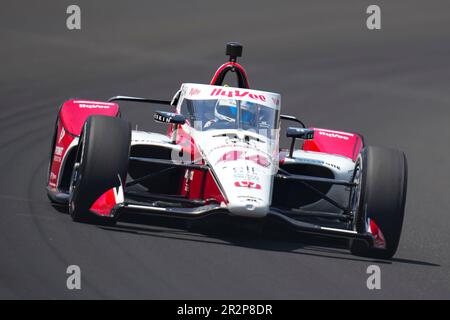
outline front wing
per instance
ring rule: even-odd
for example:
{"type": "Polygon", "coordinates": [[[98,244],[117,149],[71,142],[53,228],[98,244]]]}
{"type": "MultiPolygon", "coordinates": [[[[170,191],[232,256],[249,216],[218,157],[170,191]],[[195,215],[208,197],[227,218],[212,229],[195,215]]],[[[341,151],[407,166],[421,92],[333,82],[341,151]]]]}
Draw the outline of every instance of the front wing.
{"type": "MultiPolygon", "coordinates": [[[[145,204],[139,203],[126,202],[115,205],[110,215],[116,218],[121,214],[127,212],[176,218],[193,219],[199,219],[210,215],[219,213],[230,214],[226,208],[218,204],[207,204],[196,207],[189,208],[183,207],[169,207],[159,206],[152,204],[145,204]]],[[[373,246],[374,242],[374,236],[370,233],[361,233],[351,230],[327,227],[299,220],[291,217],[297,213],[282,210],[274,207],[270,210],[266,218],[275,218],[285,223],[298,232],[336,238],[341,238],[365,241],[369,246],[373,246]]]]}

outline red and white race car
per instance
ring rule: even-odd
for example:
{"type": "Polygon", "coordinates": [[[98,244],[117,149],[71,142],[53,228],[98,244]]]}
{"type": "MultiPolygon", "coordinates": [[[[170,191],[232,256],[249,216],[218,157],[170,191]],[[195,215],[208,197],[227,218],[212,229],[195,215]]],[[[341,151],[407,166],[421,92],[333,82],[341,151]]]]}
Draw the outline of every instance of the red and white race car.
{"type": "Polygon", "coordinates": [[[114,223],[119,215],[128,211],[184,218],[197,218],[216,213],[223,213],[255,220],[273,216],[285,222],[300,232],[349,239],[351,252],[358,255],[382,258],[392,258],[398,246],[403,221],[407,183],[407,166],[404,152],[365,145],[363,139],[359,134],[318,128],[307,128],[296,117],[280,114],[281,100],[280,94],[250,89],[245,69],[235,61],[242,54],[242,45],[230,42],[226,47],[230,60],[217,70],[210,84],[184,83],[171,101],[122,96],[113,97],[107,102],[76,99],[63,102],[57,117],[50,158],[47,187],[48,196],[52,202],[67,204],[72,220],[105,223],[114,223]],[[156,111],[153,120],[168,124],[168,135],[132,130],[129,122],[121,118],[117,101],[131,101],[167,105],[172,111],[156,111]],[[297,122],[298,127],[288,127],[286,135],[293,140],[289,149],[279,149],[280,120],[297,122]],[[225,76],[229,72],[236,74],[238,87],[222,86],[225,76]]]}

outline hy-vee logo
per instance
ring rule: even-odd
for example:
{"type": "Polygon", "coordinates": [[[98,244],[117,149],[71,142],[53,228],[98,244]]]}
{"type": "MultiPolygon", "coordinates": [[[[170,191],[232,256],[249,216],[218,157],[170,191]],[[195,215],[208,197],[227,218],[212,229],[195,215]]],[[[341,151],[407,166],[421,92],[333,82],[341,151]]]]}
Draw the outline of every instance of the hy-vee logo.
{"type": "Polygon", "coordinates": [[[189,90],[189,95],[191,95],[191,96],[200,94],[201,90],[200,90],[197,88],[191,88],[190,92],[189,90]]]}
{"type": "Polygon", "coordinates": [[[237,98],[242,98],[247,96],[252,99],[257,100],[263,101],[264,102],[266,101],[266,97],[264,95],[251,93],[249,91],[233,90],[215,89],[211,92],[210,96],[222,96],[230,98],[236,97],[237,98]]]}
{"type": "Polygon", "coordinates": [[[81,104],[83,103],[79,104],[79,108],[96,109],[108,109],[111,107],[108,105],[92,104],[81,104]]]}
{"type": "Polygon", "coordinates": [[[323,135],[331,138],[336,138],[345,140],[349,140],[349,137],[347,136],[342,135],[335,133],[325,132],[323,131],[319,131],[319,135],[323,135]]]}

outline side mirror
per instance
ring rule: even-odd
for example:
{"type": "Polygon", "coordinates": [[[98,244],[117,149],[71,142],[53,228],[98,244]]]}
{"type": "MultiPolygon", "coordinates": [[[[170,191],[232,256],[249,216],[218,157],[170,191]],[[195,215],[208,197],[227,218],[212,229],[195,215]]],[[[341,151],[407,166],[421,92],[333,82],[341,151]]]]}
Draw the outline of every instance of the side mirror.
{"type": "Polygon", "coordinates": [[[287,138],[292,138],[292,140],[290,148],[289,157],[292,158],[293,156],[294,149],[295,145],[295,140],[297,139],[310,140],[314,139],[314,130],[312,129],[293,127],[288,127],[286,133],[287,138]]]}
{"type": "Polygon", "coordinates": [[[309,129],[305,128],[292,127],[288,127],[286,132],[286,136],[290,138],[296,138],[308,140],[314,138],[314,130],[309,129]]]}
{"type": "Polygon", "coordinates": [[[165,123],[179,124],[183,124],[186,122],[186,118],[181,114],[174,113],[172,112],[160,111],[156,111],[154,114],[154,119],[156,122],[165,123]]]}

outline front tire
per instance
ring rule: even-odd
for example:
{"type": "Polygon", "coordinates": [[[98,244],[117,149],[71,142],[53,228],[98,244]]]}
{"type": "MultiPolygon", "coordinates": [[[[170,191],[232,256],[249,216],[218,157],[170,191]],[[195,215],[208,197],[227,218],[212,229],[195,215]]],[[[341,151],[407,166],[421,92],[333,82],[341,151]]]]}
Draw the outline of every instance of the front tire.
{"type": "Polygon", "coordinates": [[[101,217],[97,216],[89,210],[93,203],[105,192],[110,189],[125,183],[128,169],[129,154],[131,137],[131,128],[129,122],[119,118],[98,115],[94,115],[89,117],[86,121],[81,134],[72,179],[70,190],[69,212],[73,220],[79,222],[115,224],[115,219],[107,217],[101,217]]]}
{"type": "Polygon", "coordinates": [[[360,191],[355,222],[355,229],[360,233],[367,232],[367,227],[368,219],[372,220],[378,227],[384,237],[385,248],[369,247],[365,242],[355,241],[351,241],[350,248],[352,254],[366,257],[388,259],[394,255],[397,249],[399,243],[403,222],[406,198],[407,186],[407,163],[405,154],[398,150],[369,146],[364,149],[359,160],[361,164],[361,170],[360,191]]]}

